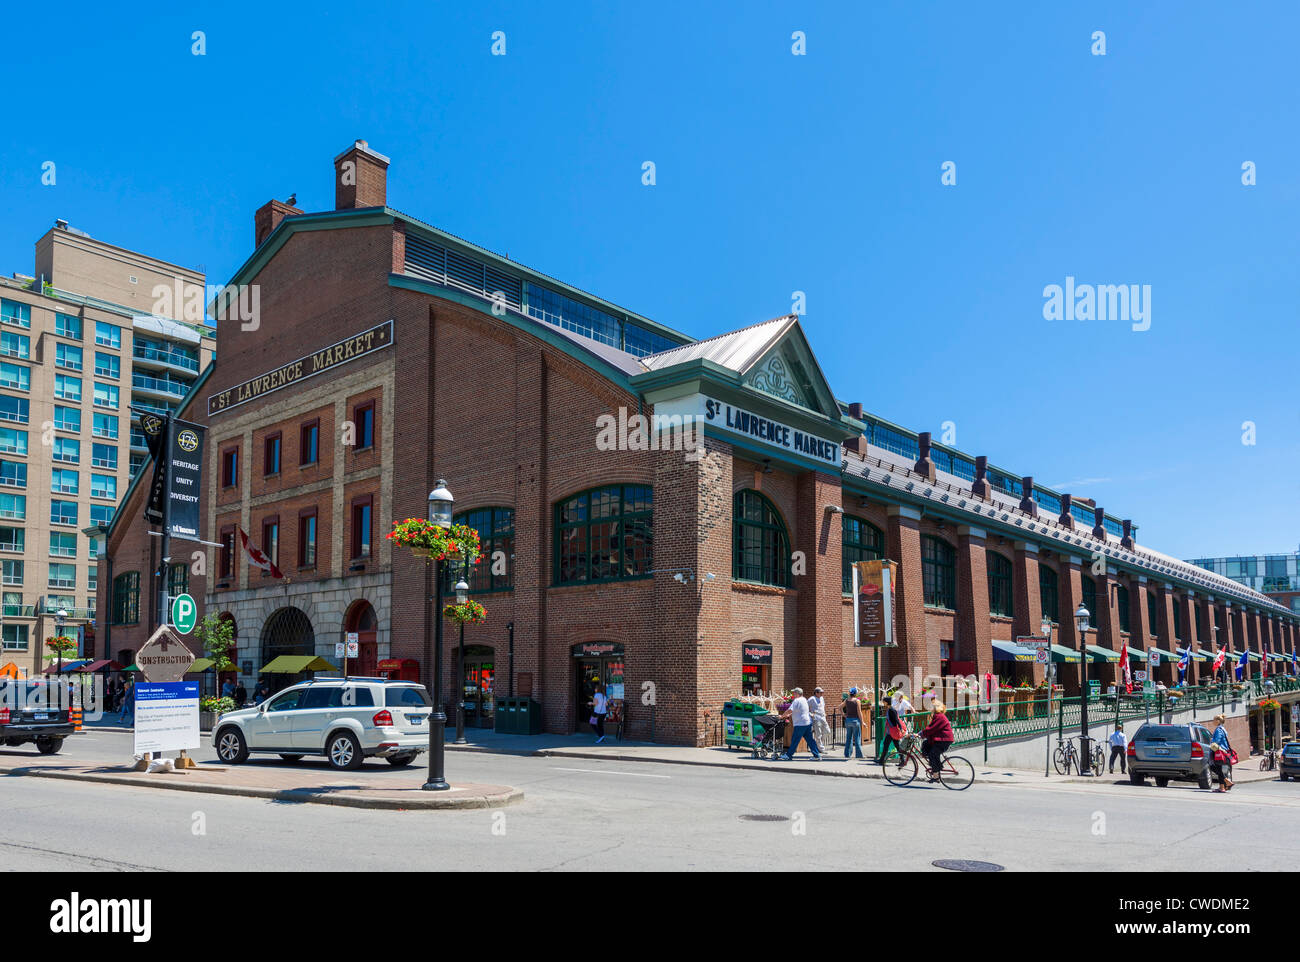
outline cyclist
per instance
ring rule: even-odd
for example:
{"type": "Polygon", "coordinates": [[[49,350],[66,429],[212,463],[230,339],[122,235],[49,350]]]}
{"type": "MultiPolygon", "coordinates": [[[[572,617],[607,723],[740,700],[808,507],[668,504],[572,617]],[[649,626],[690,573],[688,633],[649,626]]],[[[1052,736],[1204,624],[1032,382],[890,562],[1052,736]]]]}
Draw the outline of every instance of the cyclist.
{"type": "Polygon", "coordinates": [[[942,767],[941,757],[953,743],[954,737],[950,722],[946,715],[946,706],[942,702],[935,700],[930,720],[921,733],[922,739],[922,751],[930,763],[930,777],[932,781],[938,776],[942,767]]]}

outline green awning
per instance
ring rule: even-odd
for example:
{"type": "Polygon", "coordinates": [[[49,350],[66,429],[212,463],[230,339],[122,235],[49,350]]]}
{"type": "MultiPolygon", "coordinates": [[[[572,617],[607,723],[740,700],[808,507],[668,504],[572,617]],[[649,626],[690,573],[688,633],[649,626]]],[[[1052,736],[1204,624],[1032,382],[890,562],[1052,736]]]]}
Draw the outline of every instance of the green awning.
{"type": "Polygon", "coordinates": [[[1089,654],[1089,661],[1094,663],[1101,662],[1114,663],[1120,661],[1120,654],[1109,649],[1094,645],[1087,645],[1086,649],[1089,654]]]}
{"type": "MultiPolygon", "coordinates": [[[[1257,662],[1262,661],[1262,657],[1257,653],[1253,651],[1248,651],[1249,660],[1257,662]]],[[[1238,661],[1241,655],[1238,655],[1238,661]]]]}
{"type": "Polygon", "coordinates": [[[195,660],[187,673],[200,672],[210,669],[214,663],[212,659],[203,657],[195,660]]]}
{"type": "Polygon", "coordinates": [[[260,669],[260,673],[272,673],[295,674],[303,672],[338,671],[338,668],[319,656],[301,655],[282,655],[277,657],[260,669]]]}
{"type": "Polygon", "coordinates": [[[1270,659],[1274,661],[1284,662],[1288,660],[1287,656],[1283,654],[1275,652],[1271,652],[1270,655],[1270,659]]]}
{"type": "Polygon", "coordinates": [[[139,672],[140,670],[136,664],[134,662],[124,670],[128,672],[139,672]]]}
{"type": "Polygon", "coordinates": [[[1201,649],[1196,649],[1192,651],[1192,660],[1199,662],[1209,662],[1213,660],[1213,655],[1201,649]]]}
{"type": "MultiPolygon", "coordinates": [[[[1163,664],[1167,661],[1177,662],[1181,660],[1179,656],[1169,651],[1157,648],[1148,649],[1148,651],[1156,651],[1160,658],[1160,663],[1163,664]]],[[[1147,660],[1144,656],[1143,660],[1147,660]]]]}
{"type": "Polygon", "coordinates": [[[1081,661],[1081,656],[1079,652],[1073,649],[1061,645],[1053,644],[1050,646],[1051,652],[1051,661],[1057,663],[1077,663],[1081,661]]]}

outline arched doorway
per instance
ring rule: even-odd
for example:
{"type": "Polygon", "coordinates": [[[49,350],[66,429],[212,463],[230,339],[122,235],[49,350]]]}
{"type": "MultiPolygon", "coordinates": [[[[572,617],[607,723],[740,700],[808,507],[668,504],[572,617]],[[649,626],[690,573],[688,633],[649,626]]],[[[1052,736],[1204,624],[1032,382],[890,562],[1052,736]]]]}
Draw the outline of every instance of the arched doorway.
{"type": "Polygon", "coordinates": [[[349,607],[344,620],[345,642],[348,634],[355,633],[358,637],[359,651],[357,659],[349,666],[349,674],[372,677],[378,675],[377,638],[377,620],[373,607],[366,600],[358,600],[349,607]]]}
{"type": "MultiPolygon", "coordinates": [[[[495,698],[494,694],[495,672],[494,648],[484,645],[467,645],[464,652],[462,693],[466,727],[478,727],[487,728],[494,726],[495,698]]],[[[454,673],[458,652],[454,648],[452,653],[454,673]]]]}
{"type": "MultiPolygon", "coordinates": [[[[261,666],[266,665],[280,655],[315,655],[314,629],[305,613],[293,606],[276,610],[265,622],[261,638],[261,666]]],[[[307,678],[307,673],[292,674],[267,674],[264,679],[273,693],[307,678]]]]}

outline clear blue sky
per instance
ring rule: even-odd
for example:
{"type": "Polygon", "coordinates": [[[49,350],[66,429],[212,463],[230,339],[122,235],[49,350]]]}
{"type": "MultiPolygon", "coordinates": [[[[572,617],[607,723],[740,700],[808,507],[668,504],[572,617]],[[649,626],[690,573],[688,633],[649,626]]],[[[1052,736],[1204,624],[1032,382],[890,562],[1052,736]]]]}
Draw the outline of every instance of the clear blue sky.
{"type": "Polygon", "coordinates": [[[1297,545],[1296,231],[1300,170],[1295,4],[1052,4],[862,3],[421,3],[135,5],[61,4],[56,15],[29,5],[6,12],[6,133],[0,146],[1,269],[31,271],[34,241],[59,217],[107,241],[204,269],[220,283],[251,253],[254,209],[294,191],[306,211],[332,208],[331,158],[359,136],[390,157],[389,204],[697,337],[789,312],[793,290],[807,292],[807,331],[837,395],[917,431],[955,422],[957,446],[1137,520],[1145,543],[1181,557],[1291,550],[1297,545]],[[1044,321],[1042,289],[1070,275],[1082,283],[1151,285],[1151,329],[1140,333],[1123,321],[1044,321]],[[957,164],[957,186],[940,185],[942,162],[957,164]],[[43,161],[56,161],[57,185],[40,185],[43,161]],[[806,32],[807,56],[791,55],[793,31],[806,32]],[[506,32],[506,56],[491,56],[491,34],[506,32]],[[1257,186],[1242,186],[1242,162],[1257,164],[1257,186]],[[1091,55],[1093,30],[1106,32],[1106,56],[1091,55]],[[206,56],[191,55],[194,30],[206,31],[206,56]],[[641,185],[644,160],[657,164],[657,185],[641,185]],[[1257,444],[1242,445],[1242,421],[1256,423],[1257,444]]]}

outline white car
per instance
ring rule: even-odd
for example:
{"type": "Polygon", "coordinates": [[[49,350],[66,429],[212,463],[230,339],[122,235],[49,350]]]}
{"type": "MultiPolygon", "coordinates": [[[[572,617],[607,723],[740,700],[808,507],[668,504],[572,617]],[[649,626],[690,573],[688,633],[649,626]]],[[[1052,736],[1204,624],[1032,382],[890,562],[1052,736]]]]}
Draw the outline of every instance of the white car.
{"type": "Polygon", "coordinates": [[[212,743],[220,760],[228,764],[242,764],[252,752],[278,754],[287,761],[297,761],[305,755],[325,755],[334,768],[358,769],[366,757],[382,757],[394,766],[405,766],[427,749],[431,700],[425,687],[412,682],[353,677],[317,679],[289,687],[256,706],[222,714],[213,727],[212,743]]]}

